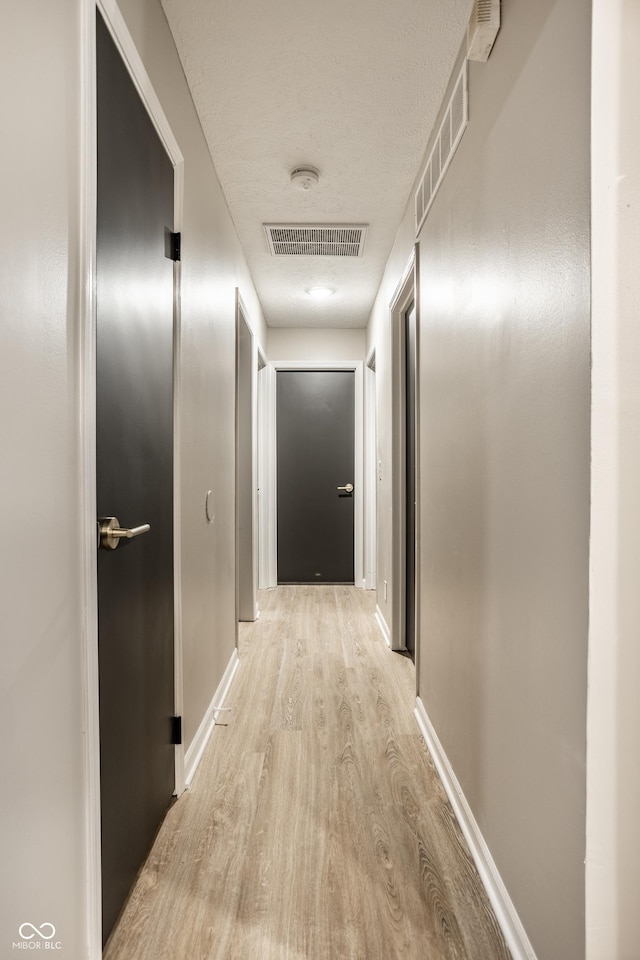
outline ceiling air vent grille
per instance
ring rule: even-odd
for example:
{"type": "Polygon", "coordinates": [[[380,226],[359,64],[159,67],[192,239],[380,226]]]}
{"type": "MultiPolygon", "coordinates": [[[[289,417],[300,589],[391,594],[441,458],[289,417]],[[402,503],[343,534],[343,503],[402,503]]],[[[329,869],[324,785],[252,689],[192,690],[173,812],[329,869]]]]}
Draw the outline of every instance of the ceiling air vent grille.
{"type": "Polygon", "coordinates": [[[467,58],[474,61],[487,62],[500,28],[500,0],[475,0],[473,10],[469,21],[467,33],[467,58]]]}
{"type": "Polygon", "coordinates": [[[264,227],[270,251],[273,256],[319,256],[342,257],[362,257],[364,244],[367,229],[366,225],[345,225],[265,224],[264,227]]]}
{"type": "Polygon", "coordinates": [[[437,191],[460,141],[468,122],[467,64],[466,60],[459,76],[431,151],[426,166],[415,195],[416,236],[419,233],[437,191]]]}

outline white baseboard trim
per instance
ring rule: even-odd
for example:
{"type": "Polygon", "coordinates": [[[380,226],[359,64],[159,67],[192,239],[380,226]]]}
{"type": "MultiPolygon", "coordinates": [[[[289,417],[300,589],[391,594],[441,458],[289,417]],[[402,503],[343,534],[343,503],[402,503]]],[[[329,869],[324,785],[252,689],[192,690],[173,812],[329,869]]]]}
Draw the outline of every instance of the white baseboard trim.
{"type": "Polygon", "coordinates": [[[389,628],[379,606],[376,606],[375,614],[375,618],[384,639],[388,647],[391,648],[391,636],[389,628]]]}
{"type": "Polygon", "coordinates": [[[236,648],[234,650],[217,689],[190,746],[185,755],[185,786],[190,786],[216,722],[216,709],[223,705],[240,662],[236,648]]]}
{"type": "Polygon", "coordinates": [[[422,700],[418,696],[416,700],[415,715],[458,822],[466,840],[502,932],[514,960],[537,960],[536,955],[505,886],[452,767],[430,721],[422,700]]]}
{"type": "Polygon", "coordinates": [[[354,581],[354,583],[355,587],[359,589],[366,589],[366,580],[363,578],[361,578],[354,581]]]}

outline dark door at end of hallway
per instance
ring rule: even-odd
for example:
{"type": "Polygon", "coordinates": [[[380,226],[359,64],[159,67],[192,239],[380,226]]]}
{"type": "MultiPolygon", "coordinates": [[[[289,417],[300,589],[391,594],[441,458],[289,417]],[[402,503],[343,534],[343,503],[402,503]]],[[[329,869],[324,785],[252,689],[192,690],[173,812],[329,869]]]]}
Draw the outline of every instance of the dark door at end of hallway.
{"type": "Polygon", "coordinates": [[[97,16],[98,182],[96,408],[98,517],[118,519],[120,530],[137,536],[117,538],[118,548],[97,550],[99,660],[103,939],[107,939],[171,801],[175,783],[171,722],[174,706],[173,577],[173,262],[165,256],[166,233],[173,227],[174,169],[101,17],[97,16]]]}
{"type": "Polygon", "coordinates": [[[406,454],[406,514],[405,527],[406,559],[405,574],[406,580],[405,640],[407,650],[415,662],[416,638],[416,618],[415,614],[416,602],[416,385],[417,363],[416,314],[415,303],[404,314],[405,332],[405,351],[406,361],[405,380],[406,394],[405,398],[406,454]]]}
{"type": "Polygon", "coordinates": [[[353,370],[280,370],[277,374],[277,555],[279,583],[354,583],[354,508],[353,494],[354,472],[355,382],[353,370]]]}

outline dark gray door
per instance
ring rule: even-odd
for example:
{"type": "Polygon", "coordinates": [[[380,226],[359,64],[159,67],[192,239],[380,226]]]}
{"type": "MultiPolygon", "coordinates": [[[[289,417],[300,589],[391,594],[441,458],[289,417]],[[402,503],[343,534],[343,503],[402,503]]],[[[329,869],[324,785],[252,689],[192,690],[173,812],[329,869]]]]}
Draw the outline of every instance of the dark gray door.
{"type": "Polygon", "coordinates": [[[355,375],[353,371],[277,371],[277,493],[278,583],[354,583],[354,516],[352,491],[337,489],[354,483],[354,433],[355,375]]]}
{"type": "Polygon", "coordinates": [[[406,452],[406,584],[405,640],[407,649],[415,661],[416,629],[415,615],[416,595],[416,439],[416,316],[415,304],[406,311],[404,319],[405,324],[406,366],[405,378],[406,392],[405,400],[406,452]]]}
{"type": "Polygon", "coordinates": [[[171,743],[171,720],[174,704],[173,588],[173,371],[173,263],[165,257],[165,234],[173,225],[173,169],[103,21],[97,16],[98,175],[97,300],[97,498],[99,518],[117,517],[124,529],[149,523],[149,532],[121,542],[116,550],[98,549],[98,599],[101,772],[103,932],[106,941],[171,799],[174,787],[174,748],[171,743]]]}

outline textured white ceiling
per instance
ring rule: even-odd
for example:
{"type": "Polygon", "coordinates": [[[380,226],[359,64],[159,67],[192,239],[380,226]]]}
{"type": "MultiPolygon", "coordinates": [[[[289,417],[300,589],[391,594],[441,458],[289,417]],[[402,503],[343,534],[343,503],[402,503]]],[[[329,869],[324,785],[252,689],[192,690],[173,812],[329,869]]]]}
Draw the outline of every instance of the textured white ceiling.
{"type": "Polygon", "coordinates": [[[162,0],[212,155],[269,326],[361,327],[365,325],[458,51],[473,0],[264,0],[162,0]],[[356,259],[319,258],[275,258],[270,255],[262,226],[267,223],[369,223],[364,257],[356,259]],[[291,168],[309,163],[320,170],[320,183],[312,193],[299,192],[288,181],[291,168]],[[305,292],[318,283],[333,287],[336,295],[318,305],[305,292]]]}

